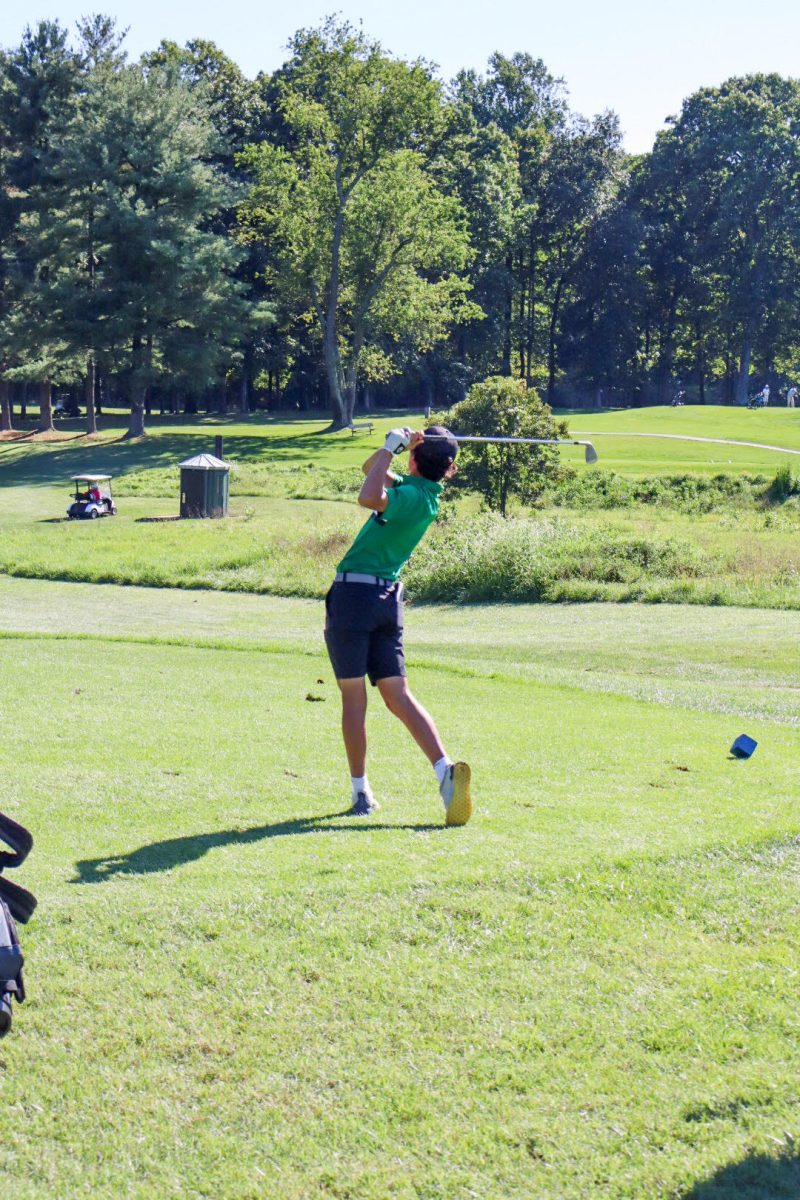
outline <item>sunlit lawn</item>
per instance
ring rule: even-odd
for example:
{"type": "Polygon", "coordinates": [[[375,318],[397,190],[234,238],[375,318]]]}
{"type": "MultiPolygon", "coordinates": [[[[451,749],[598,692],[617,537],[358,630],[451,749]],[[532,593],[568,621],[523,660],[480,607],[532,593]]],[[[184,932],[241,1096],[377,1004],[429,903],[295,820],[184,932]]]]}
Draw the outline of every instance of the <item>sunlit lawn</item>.
{"type": "Polygon", "coordinates": [[[372,708],[372,780],[384,808],[368,822],[341,817],[348,795],[333,680],[322,650],[318,602],[0,579],[1,806],[32,826],[37,846],[18,878],[39,893],[40,909],[24,932],[30,997],[0,1053],[4,1106],[0,1167],[9,1195],[372,1197],[677,1197],[716,1176],[731,1183],[719,1197],[791,1195],[790,1134],[797,1129],[798,809],[796,781],[800,615],[672,607],[411,607],[407,647],[417,691],[436,714],[449,748],[474,763],[476,816],[464,830],[445,830],[430,771],[386,712],[372,708]],[[760,741],[752,761],[730,760],[727,747],[745,729],[760,741]],[[762,1190],[742,1191],[744,1169],[754,1172],[762,1190]]]}

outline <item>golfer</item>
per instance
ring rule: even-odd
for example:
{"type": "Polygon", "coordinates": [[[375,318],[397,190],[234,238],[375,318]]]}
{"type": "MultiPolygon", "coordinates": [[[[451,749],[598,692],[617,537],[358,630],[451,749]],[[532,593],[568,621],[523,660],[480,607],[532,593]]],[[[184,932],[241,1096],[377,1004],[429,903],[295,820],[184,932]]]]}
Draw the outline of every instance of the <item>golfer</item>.
{"type": "Polygon", "coordinates": [[[796,385],[789,388],[787,395],[787,407],[795,409],[796,399],[798,392],[796,385]]]}
{"type": "Polygon", "coordinates": [[[465,762],[453,762],[446,753],[433,719],[408,690],[403,643],[403,584],[398,580],[401,570],[437,514],[444,481],[454,475],[458,444],[445,428],[434,426],[424,432],[437,435],[436,440],[425,440],[425,434],[404,428],[390,431],[383,446],[364,463],[365,479],[357,501],[372,513],[337,568],[334,582],[326,597],[325,640],[342,698],[342,729],[351,778],[353,815],[365,816],[379,809],[368,782],[366,767],[366,725],[367,693],[365,676],[377,687],[388,709],[401,720],[429,760],[436,775],[448,825],[465,825],[471,816],[470,769],[465,762]],[[409,448],[408,474],[398,476],[389,469],[394,455],[409,448]]]}

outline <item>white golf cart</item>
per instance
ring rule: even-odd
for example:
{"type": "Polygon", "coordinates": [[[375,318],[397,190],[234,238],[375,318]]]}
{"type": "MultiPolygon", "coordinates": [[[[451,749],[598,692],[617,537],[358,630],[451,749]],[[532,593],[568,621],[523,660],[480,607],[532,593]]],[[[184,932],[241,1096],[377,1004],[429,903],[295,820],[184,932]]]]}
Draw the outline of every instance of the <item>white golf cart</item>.
{"type": "Polygon", "coordinates": [[[96,519],[100,517],[117,515],[117,509],[113,501],[111,485],[111,476],[106,474],[84,474],[71,477],[75,487],[75,498],[67,510],[68,519],[96,519]]]}

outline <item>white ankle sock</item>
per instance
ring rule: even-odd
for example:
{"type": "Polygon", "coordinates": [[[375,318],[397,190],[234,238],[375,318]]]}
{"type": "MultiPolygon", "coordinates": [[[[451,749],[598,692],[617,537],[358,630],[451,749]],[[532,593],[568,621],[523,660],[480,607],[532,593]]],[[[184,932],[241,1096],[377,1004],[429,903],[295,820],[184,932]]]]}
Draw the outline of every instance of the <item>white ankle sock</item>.
{"type": "Polygon", "coordinates": [[[446,776],[447,771],[452,762],[445,756],[443,756],[432,765],[440,787],[446,776]]]}
{"type": "Polygon", "coordinates": [[[356,800],[359,792],[365,792],[369,794],[371,790],[369,786],[368,779],[365,773],[365,775],[361,777],[351,777],[352,793],[354,801],[356,800]]]}

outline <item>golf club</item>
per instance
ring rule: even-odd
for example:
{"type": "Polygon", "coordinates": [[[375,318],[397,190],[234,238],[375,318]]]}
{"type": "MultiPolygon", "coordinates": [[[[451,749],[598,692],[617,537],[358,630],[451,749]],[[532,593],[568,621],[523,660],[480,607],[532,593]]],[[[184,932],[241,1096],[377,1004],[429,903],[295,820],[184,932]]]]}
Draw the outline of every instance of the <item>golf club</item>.
{"type": "MultiPolygon", "coordinates": [[[[488,437],[480,436],[466,436],[452,435],[457,442],[515,444],[578,445],[585,447],[585,461],[590,464],[598,461],[598,455],[591,442],[568,439],[557,439],[523,438],[499,436],[488,437]]],[[[434,440],[438,439],[442,440],[444,435],[426,434],[426,439],[434,440]]]]}

